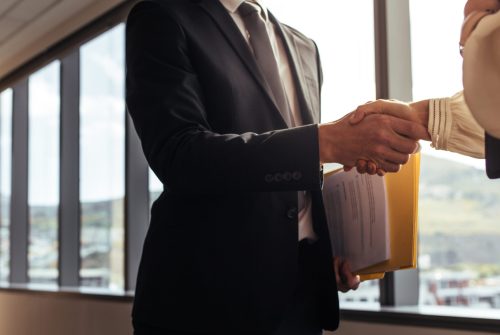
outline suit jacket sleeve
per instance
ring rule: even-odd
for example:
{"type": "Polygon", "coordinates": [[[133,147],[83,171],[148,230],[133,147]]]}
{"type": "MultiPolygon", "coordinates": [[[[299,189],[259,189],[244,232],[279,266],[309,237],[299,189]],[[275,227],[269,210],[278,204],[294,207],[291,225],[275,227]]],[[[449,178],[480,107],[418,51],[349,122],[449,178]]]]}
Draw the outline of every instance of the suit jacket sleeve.
{"type": "Polygon", "coordinates": [[[190,55],[189,41],[183,28],[166,9],[153,2],[142,2],[133,9],[128,19],[126,33],[127,81],[127,107],[141,141],[147,159],[154,172],[170,191],[196,193],[238,191],[275,191],[320,189],[321,185],[318,145],[317,126],[312,125],[263,133],[221,134],[213,131],[208,121],[209,113],[217,113],[217,110],[207,110],[204,105],[203,88],[199,83],[190,55]]]}
{"type": "Polygon", "coordinates": [[[486,168],[487,174],[490,179],[500,179],[500,139],[495,138],[487,133],[486,135],[485,148],[486,154],[486,168]]]}

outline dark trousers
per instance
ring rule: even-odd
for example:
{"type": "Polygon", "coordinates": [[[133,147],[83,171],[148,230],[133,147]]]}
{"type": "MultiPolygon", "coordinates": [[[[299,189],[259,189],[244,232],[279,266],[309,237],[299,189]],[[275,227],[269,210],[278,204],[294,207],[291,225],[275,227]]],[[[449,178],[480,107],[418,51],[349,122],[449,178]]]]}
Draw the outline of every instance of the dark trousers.
{"type": "MultiPolygon", "coordinates": [[[[298,287],[293,302],[285,313],[285,317],[278,329],[271,335],[321,335],[322,332],[319,315],[319,307],[318,298],[321,293],[317,279],[317,275],[319,271],[317,260],[317,245],[302,240],[299,245],[299,266],[298,287]]],[[[192,333],[179,331],[171,331],[144,324],[138,322],[134,322],[134,335],[200,335],[192,333]]]]}

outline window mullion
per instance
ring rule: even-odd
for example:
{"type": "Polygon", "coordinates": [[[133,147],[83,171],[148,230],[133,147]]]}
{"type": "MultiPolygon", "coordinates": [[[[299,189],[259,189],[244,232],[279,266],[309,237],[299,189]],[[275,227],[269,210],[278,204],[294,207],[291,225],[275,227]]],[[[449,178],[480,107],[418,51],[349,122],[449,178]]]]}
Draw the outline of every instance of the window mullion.
{"type": "MultiPolygon", "coordinates": [[[[410,33],[410,23],[409,0],[374,0],[375,18],[376,60],[377,98],[394,99],[405,101],[412,101],[411,38],[410,33]]],[[[380,303],[384,306],[418,305],[419,295],[419,276],[418,269],[399,271],[386,274],[385,278],[380,282],[380,303]]]]}
{"type": "Polygon", "coordinates": [[[79,191],[79,120],[80,86],[79,69],[80,61],[78,48],[61,60],[61,127],[60,196],[59,252],[59,285],[67,287],[74,287],[79,286],[79,271],[80,259],[79,255],[80,241],[80,214],[79,191]]]}
{"type": "Polygon", "coordinates": [[[28,236],[29,232],[28,213],[28,93],[28,78],[25,78],[13,87],[13,125],[12,134],[13,138],[12,145],[12,185],[10,239],[10,282],[16,284],[26,284],[28,281],[28,236]]]}

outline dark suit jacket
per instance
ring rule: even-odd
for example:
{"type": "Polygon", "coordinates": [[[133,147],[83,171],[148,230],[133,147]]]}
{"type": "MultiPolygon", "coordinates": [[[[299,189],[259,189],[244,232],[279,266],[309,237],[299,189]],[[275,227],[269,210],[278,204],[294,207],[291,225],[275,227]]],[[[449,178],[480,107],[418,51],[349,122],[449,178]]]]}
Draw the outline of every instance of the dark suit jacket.
{"type": "Polygon", "coordinates": [[[145,241],[137,284],[133,315],[134,320],[174,330],[222,334],[269,334],[277,326],[293,296],[296,285],[298,240],[297,190],[310,190],[313,198],[314,228],[320,238],[318,243],[321,249],[322,308],[321,313],[324,329],[335,329],[338,323],[338,300],[329,241],[320,191],[322,179],[319,163],[317,128],[320,116],[321,69],[315,44],[298,32],[277,22],[289,53],[305,126],[288,130],[267,89],[249,48],[233,20],[218,0],[159,0],[142,2],[135,6],[129,16],[127,26],[127,106],[136,128],[149,164],[164,185],[164,192],[153,205],[150,227],[145,241]]]}
{"type": "Polygon", "coordinates": [[[500,178],[500,139],[495,138],[486,133],[485,138],[485,145],[486,165],[486,169],[488,177],[492,179],[496,179],[500,178]]]}

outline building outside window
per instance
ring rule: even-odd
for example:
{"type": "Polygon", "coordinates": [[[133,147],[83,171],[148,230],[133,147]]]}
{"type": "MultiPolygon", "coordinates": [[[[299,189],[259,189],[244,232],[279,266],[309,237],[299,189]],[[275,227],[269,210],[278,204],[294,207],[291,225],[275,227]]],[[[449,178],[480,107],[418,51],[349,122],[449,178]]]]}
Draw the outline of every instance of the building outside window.
{"type": "Polygon", "coordinates": [[[58,217],[59,201],[59,174],[60,108],[59,61],[55,61],[29,77],[29,155],[28,172],[29,236],[29,248],[28,252],[29,266],[28,274],[30,282],[44,284],[49,283],[56,284],[58,277],[58,227],[59,221],[58,217]]]}
{"type": "Polygon", "coordinates": [[[7,282],[9,277],[10,231],[10,209],[11,187],[11,174],[12,152],[12,108],[13,96],[11,88],[0,93],[0,282],[7,282]]]}
{"type": "MultiPolygon", "coordinates": [[[[427,146],[423,150],[421,171],[419,215],[420,247],[419,261],[420,275],[420,304],[429,305],[460,306],[474,308],[500,308],[500,227],[498,220],[500,216],[500,181],[487,180],[484,170],[484,161],[432,149],[427,146]]],[[[411,7],[413,82],[413,100],[451,96],[462,89],[462,60],[458,50],[458,44],[465,0],[411,0],[411,7]]]]}
{"type": "Polygon", "coordinates": [[[119,290],[124,289],[124,207],[125,185],[125,126],[124,81],[125,68],[124,61],[124,24],[120,24],[82,46],[80,55],[81,63],[80,153],[81,247],[81,267],[80,271],[81,285],[119,290]]]}

